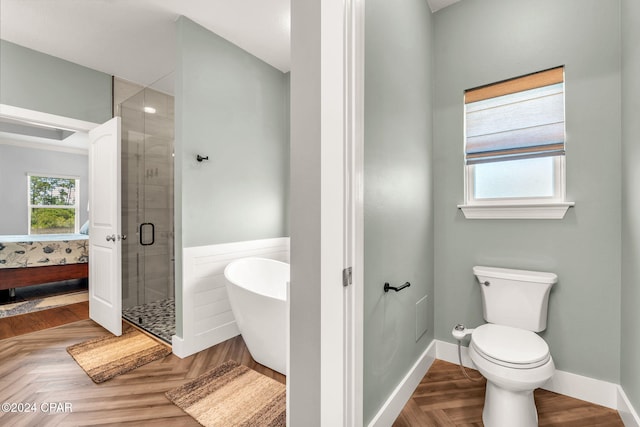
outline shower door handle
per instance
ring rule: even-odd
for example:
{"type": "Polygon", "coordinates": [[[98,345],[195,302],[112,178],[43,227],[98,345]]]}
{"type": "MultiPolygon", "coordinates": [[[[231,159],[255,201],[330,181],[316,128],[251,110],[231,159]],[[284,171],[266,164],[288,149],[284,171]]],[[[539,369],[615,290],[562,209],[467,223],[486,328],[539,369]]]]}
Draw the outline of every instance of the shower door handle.
{"type": "Polygon", "coordinates": [[[142,223],[140,226],[139,237],[139,241],[140,245],[145,246],[149,246],[154,244],[155,242],[155,227],[153,223],[148,222],[146,223],[142,223]],[[147,227],[148,226],[152,227],[151,228],[151,240],[149,241],[145,241],[144,236],[145,227],[147,227]]]}

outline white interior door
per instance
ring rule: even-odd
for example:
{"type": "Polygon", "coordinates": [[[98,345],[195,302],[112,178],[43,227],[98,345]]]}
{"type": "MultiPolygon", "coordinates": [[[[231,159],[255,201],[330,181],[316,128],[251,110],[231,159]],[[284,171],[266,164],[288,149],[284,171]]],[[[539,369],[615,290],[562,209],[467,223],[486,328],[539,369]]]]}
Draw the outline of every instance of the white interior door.
{"type": "Polygon", "coordinates": [[[90,219],[89,236],[89,317],[118,337],[122,331],[121,240],[121,171],[120,164],[121,142],[121,128],[120,117],[116,117],[89,132],[89,215],[90,219]]]}

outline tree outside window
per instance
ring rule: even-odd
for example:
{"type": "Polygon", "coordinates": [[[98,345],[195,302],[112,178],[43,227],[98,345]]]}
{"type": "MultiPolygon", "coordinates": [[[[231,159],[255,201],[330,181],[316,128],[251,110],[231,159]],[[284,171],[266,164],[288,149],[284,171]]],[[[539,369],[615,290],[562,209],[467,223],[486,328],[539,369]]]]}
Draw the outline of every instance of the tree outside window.
{"type": "Polygon", "coordinates": [[[74,177],[39,176],[29,174],[28,178],[29,198],[29,234],[60,234],[77,233],[78,229],[79,179],[74,177]]]}

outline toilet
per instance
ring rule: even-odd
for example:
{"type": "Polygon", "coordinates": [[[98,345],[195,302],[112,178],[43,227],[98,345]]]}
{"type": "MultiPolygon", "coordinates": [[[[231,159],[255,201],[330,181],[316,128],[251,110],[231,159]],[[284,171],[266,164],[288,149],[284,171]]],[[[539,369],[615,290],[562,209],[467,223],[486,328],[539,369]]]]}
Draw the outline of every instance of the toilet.
{"type": "Polygon", "coordinates": [[[546,330],[548,299],[552,285],[557,282],[557,275],[552,273],[477,266],[472,269],[480,284],[483,304],[483,315],[487,323],[472,330],[469,348],[469,355],[479,372],[487,379],[483,419],[485,427],[538,427],[538,418],[533,395],[533,391],[542,385],[554,375],[555,367],[547,344],[536,332],[546,330]]]}

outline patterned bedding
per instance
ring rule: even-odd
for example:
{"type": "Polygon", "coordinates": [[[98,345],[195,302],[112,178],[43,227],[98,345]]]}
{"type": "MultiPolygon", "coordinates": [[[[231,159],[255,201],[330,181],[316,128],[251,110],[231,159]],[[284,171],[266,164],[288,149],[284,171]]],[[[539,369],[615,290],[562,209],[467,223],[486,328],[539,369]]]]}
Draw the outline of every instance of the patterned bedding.
{"type": "Polygon", "coordinates": [[[88,263],[88,236],[84,234],[53,234],[51,235],[36,235],[0,236],[0,269],[5,268],[37,267],[42,266],[88,263]]]}

